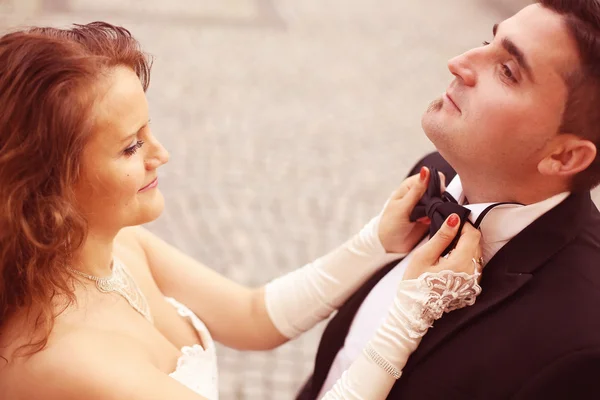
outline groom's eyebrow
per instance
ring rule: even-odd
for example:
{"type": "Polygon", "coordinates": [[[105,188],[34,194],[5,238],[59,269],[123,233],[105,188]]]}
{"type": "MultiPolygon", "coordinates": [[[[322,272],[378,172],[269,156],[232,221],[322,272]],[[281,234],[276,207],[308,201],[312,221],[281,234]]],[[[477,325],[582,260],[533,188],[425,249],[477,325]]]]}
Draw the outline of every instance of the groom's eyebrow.
{"type": "MultiPolygon", "coordinates": [[[[503,48],[516,59],[520,67],[524,70],[530,81],[535,82],[535,80],[532,69],[529,63],[527,58],[522,50],[510,39],[505,37],[501,42],[503,48]]],[[[494,37],[495,37],[499,28],[499,24],[495,24],[493,28],[493,33],[494,37]]]]}

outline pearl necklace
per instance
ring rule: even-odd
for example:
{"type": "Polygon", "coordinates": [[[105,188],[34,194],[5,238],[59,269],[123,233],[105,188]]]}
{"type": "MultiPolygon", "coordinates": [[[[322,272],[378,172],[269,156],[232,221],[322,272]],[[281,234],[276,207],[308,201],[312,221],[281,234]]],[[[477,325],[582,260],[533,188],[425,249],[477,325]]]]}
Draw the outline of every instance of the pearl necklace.
{"type": "Polygon", "coordinates": [[[97,290],[103,293],[116,293],[122,296],[130,305],[133,308],[150,322],[153,323],[153,320],[147,300],[132,277],[123,264],[114,258],[112,265],[112,271],[111,276],[103,278],[88,274],[69,267],[66,268],[74,274],[95,282],[97,290]]]}

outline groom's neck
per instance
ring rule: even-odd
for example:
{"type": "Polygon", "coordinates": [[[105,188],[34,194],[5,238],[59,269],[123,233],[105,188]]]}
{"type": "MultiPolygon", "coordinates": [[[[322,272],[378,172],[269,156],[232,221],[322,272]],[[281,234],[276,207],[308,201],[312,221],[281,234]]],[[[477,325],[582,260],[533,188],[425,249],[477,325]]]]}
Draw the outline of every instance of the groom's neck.
{"type": "Polygon", "coordinates": [[[461,181],[464,195],[470,204],[504,202],[514,202],[527,205],[543,201],[557,194],[568,191],[567,187],[550,183],[525,181],[513,182],[496,179],[489,177],[475,177],[459,174],[461,181]]]}

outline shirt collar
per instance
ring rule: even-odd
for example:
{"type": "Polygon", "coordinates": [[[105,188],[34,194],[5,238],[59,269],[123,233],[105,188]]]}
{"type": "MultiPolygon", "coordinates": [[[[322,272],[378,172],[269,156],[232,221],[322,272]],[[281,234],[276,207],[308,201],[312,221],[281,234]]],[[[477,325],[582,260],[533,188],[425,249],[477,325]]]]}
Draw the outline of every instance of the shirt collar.
{"type": "MultiPolygon", "coordinates": [[[[505,204],[499,205],[491,209],[484,217],[479,227],[482,235],[482,247],[484,250],[484,258],[486,262],[506,243],[537,219],[566,199],[570,194],[570,192],[563,192],[540,202],[528,205],[512,204],[505,204]]],[[[458,203],[471,210],[469,219],[473,224],[485,209],[497,203],[481,203],[464,205],[465,199],[460,178],[458,174],[450,183],[445,190],[456,199],[458,203]]]]}

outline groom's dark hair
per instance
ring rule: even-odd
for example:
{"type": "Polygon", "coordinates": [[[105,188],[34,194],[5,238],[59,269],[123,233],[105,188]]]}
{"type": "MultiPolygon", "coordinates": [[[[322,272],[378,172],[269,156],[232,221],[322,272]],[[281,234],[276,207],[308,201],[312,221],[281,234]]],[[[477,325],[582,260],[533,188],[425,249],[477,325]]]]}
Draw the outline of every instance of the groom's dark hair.
{"type": "Polygon", "coordinates": [[[564,21],[579,50],[580,65],[571,72],[565,79],[569,88],[569,92],[560,130],[561,133],[571,133],[593,142],[598,150],[597,156],[588,168],[575,176],[573,180],[572,191],[587,191],[600,184],[600,0],[538,0],[541,5],[563,16],[564,21]]]}

